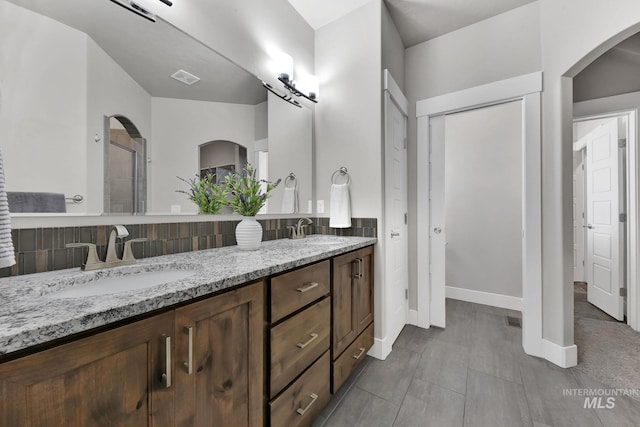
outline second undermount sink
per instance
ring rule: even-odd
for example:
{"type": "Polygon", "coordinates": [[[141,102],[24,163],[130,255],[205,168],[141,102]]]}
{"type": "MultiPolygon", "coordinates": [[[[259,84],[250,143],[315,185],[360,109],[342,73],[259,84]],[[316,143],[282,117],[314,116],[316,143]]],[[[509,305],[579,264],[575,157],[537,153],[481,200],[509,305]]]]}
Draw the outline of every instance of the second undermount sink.
{"type": "Polygon", "coordinates": [[[115,275],[110,275],[106,277],[95,277],[88,280],[79,279],[82,283],[75,283],[59,286],[57,290],[51,290],[45,293],[46,298],[59,299],[86,297],[113,294],[129,291],[144,289],[184,279],[194,275],[198,271],[191,269],[165,268],[151,271],[143,270],[138,270],[128,271],[123,274],[115,275]]]}

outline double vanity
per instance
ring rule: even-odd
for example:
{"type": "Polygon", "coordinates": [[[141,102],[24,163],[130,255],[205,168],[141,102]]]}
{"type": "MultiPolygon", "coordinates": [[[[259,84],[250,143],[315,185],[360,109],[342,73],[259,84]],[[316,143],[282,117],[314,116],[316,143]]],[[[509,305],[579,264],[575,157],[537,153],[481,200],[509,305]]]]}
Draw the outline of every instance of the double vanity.
{"type": "Polygon", "coordinates": [[[234,246],[138,260],[137,264],[95,271],[66,270],[2,279],[0,290],[0,425],[61,425],[248,426],[309,426],[373,344],[373,248],[376,238],[313,235],[299,240],[282,239],[263,243],[258,251],[242,252],[234,246]]]}

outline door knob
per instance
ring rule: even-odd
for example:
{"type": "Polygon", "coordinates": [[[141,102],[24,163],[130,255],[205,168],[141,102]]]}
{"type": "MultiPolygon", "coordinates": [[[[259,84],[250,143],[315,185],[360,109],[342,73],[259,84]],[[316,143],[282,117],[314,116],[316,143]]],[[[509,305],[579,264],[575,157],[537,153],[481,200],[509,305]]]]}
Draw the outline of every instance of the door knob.
{"type": "Polygon", "coordinates": [[[582,226],[589,229],[593,229],[594,228],[593,225],[589,224],[585,226],[584,225],[582,226]]]}
{"type": "Polygon", "coordinates": [[[400,235],[400,233],[398,232],[391,231],[391,238],[396,237],[400,235]]]}

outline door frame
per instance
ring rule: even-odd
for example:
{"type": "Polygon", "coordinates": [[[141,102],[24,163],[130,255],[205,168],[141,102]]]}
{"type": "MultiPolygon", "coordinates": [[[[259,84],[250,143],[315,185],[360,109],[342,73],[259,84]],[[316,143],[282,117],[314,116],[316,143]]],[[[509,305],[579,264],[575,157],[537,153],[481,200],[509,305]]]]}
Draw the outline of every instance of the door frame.
{"type": "Polygon", "coordinates": [[[417,217],[417,308],[418,326],[427,328],[432,325],[445,327],[445,286],[432,287],[430,282],[429,263],[419,260],[430,260],[429,245],[430,220],[429,215],[429,152],[430,142],[429,121],[431,117],[493,105],[511,101],[522,100],[523,113],[522,188],[523,199],[522,219],[523,287],[522,308],[523,348],[527,354],[545,357],[544,345],[542,337],[542,261],[541,178],[541,106],[542,72],[536,72],[418,101],[416,105],[417,129],[417,217]]]}
{"type": "Polygon", "coordinates": [[[625,190],[627,219],[626,224],[626,263],[625,267],[627,280],[626,287],[627,291],[626,306],[626,322],[633,330],[640,331],[640,229],[637,224],[639,218],[640,200],[640,187],[638,183],[640,168],[640,151],[637,147],[638,135],[637,119],[638,113],[638,108],[623,108],[619,110],[612,109],[607,112],[596,112],[587,108],[574,109],[574,116],[573,123],[584,121],[627,116],[627,141],[625,151],[626,157],[625,190]]]}
{"type": "MultiPolygon", "coordinates": [[[[383,69],[383,105],[384,131],[383,164],[386,164],[386,146],[387,142],[386,133],[386,122],[388,111],[388,103],[393,102],[403,114],[405,118],[405,148],[406,144],[409,102],[396,82],[388,69],[383,69]]],[[[393,342],[398,337],[389,337],[389,327],[391,320],[388,316],[390,307],[385,303],[383,307],[384,314],[383,317],[385,324],[383,334],[384,338],[379,348],[370,354],[375,354],[384,360],[391,351],[393,342]]],[[[391,248],[387,241],[391,232],[391,228],[386,218],[387,197],[383,184],[383,198],[384,202],[383,209],[385,213],[382,218],[381,225],[385,243],[383,248],[391,248]]],[[[385,285],[381,295],[382,301],[387,301],[386,294],[392,281],[386,280],[386,276],[390,271],[388,264],[390,257],[383,254],[382,259],[386,260],[383,270],[385,285]]],[[[410,323],[409,318],[408,300],[405,299],[406,310],[405,315],[405,324],[410,323]]],[[[407,185],[405,185],[405,200],[408,201],[407,185]]],[[[407,267],[407,293],[408,291],[408,265],[407,267]]],[[[386,168],[383,167],[383,177],[386,173],[386,168]]],[[[405,175],[405,184],[408,184],[408,179],[405,175]]],[[[407,167],[406,162],[406,150],[405,153],[405,168],[407,167]]],[[[406,243],[408,252],[408,235],[406,243]]]]}

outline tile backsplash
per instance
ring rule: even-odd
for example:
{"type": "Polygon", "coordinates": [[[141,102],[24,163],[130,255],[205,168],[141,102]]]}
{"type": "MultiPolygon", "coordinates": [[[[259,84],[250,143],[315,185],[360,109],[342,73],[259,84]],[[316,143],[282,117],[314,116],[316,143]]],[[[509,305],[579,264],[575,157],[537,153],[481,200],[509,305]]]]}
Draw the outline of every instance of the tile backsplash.
{"type": "MultiPolygon", "coordinates": [[[[4,277],[80,267],[86,258],[86,248],[66,248],[66,244],[82,242],[96,243],[99,257],[104,259],[111,226],[84,226],[78,227],[34,228],[13,230],[12,235],[16,257],[16,266],[0,269],[0,277],[4,277]]],[[[235,228],[238,221],[204,221],[202,222],[145,224],[124,225],[130,233],[127,239],[145,237],[148,241],[134,244],[132,248],[136,258],[143,258],[227,246],[235,245],[235,228]]],[[[377,220],[373,218],[352,218],[352,228],[344,229],[329,228],[329,218],[312,218],[314,222],[307,230],[307,234],[321,234],[347,236],[377,237],[377,220]]],[[[263,227],[263,241],[289,237],[287,226],[297,223],[296,218],[259,220],[263,227]]],[[[122,253],[124,243],[118,242],[118,253],[122,253]]]]}

